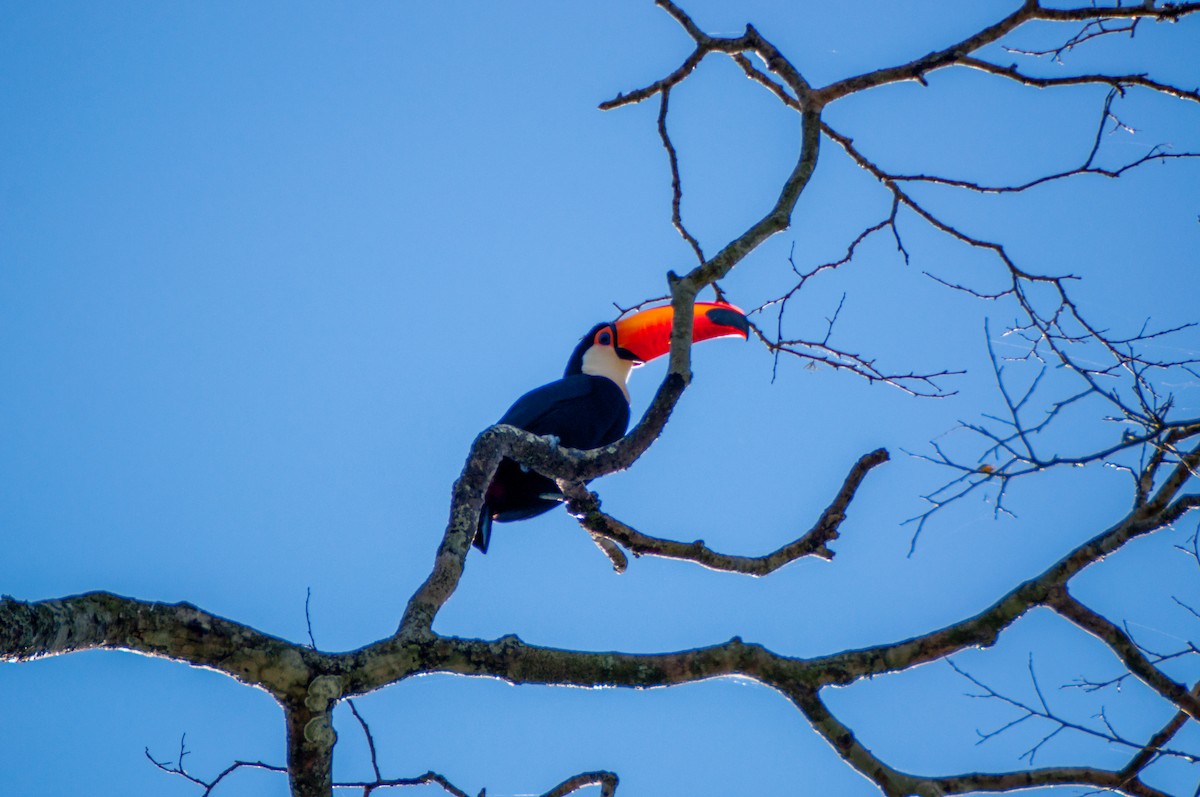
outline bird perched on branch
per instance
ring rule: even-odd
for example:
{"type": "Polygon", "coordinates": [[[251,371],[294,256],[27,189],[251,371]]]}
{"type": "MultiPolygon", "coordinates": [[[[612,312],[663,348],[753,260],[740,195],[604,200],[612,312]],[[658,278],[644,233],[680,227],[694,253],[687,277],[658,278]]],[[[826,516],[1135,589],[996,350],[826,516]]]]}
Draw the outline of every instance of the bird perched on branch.
{"type": "MultiPolygon", "coordinates": [[[[643,310],[617,321],[595,325],[578,343],[567,364],[563,378],[530,391],[517,400],[497,423],[512,425],[552,440],[563,447],[587,450],[608,445],[624,436],[630,419],[629,393],[626,386],[631,370],[668,352],[674,310],[668,305],[643,310]]],[[[506,458],[500,463],[486,494],[473,544],[486,554],[490,540],[492,523],[526,519],[544,513],[563,501],[555,482],[506,458]]],[[[747,338],[749,326],[743,311],[726,303],[695,303],[693,342],[728,336],[747,338]]]]}

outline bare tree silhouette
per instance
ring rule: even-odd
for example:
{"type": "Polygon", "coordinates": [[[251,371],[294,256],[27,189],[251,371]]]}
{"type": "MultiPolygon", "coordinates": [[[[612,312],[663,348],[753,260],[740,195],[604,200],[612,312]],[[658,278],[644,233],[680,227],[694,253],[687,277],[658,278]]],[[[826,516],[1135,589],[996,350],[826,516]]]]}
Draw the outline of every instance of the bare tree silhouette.
{"type": "MultiPolygon", "coordinates": [[[[1132,35],[1143,25],[1175,22],[1200,12],[1200,3],[1048,6],[1028,0],[1003,18],[928,54],[818,86],[752,25],[738,36],[710,36],[673,0],[657,0],[692,42],[692,52],[668,75],[601,104],[606,111],[657,99],[657,129],[671,172],[670,220],[697,260],[691,271],[667,276],[675,319],[669,367],[645,416],[619,443],[589,452],[566,449],[514,427],[494,426],[477,436],[453,490],[449,521],[426,579],[411,596],[394,634],[349,652],[330,652],[270,635],[187,604],[154,603],[102,592],[30,603],[6,596],[0,602],[0,657],[11,663],[91,649],[121,649],[209,668],[270,693],[285,711],[287,765],[238,760],[209,778],[187,771],[183,742],[173,762],[146,754],[160,769],[190,780],[206,795],[243,769],[285,772],[297,797],[329,796],[334,788],[379,789],[432,783],[459,797],[466,794],[440,773],[388,778],[382,772],[369,725],[350,702],[372,752],[373,780],[334,783],[332,710],[338,703],[428,672],[490,677],[521,684],[648,688],[737,675],[765,684],[785,698],[845,762],[890,796],[1014,791],[1068,784],[1142,797],[1165,794],[1143,778],[1160,760],[1200,760],[1200,750],[1180,733],[1189,720],[1200,721],[1200,683],[1181,682],[1162,665],[1200,653],[1190,641],[1175,651],[1151,652],[1126,629],[1071,594],[1072,578],[1130,543],[1179,523],[1199,507],[1200,418],[1179,414],[1170,385],[1199,377],[1196,357],[1155,357],[1149,345],[1185,329],[1142,326],[1122,333],[1094,323],[1073,292],[1074,275],[1041,273],[1000,241],[956,223],[914,189],[923,186],[982,195],[1015,194],[1084,176],[1118,178],[1132,171],[1198,156],[1157,147],[1115,164],[1104,153],[1105,131],[1120,125],[1118,102],[1131,92],[1200,104],[1200,92],[1137,73],[1071,71],[1069,56],[1101,39],[1132,35]],[[801,557],[833,558],[830,547],[867,477],[890,456],[884,448],[862,453],[822,511],[811,509],[812,527],[764,557],[719,553],[704,544],[653,537],[606,512],[584,482],[632,467],[660,434],[691,380],[690,337],[693,303],[707,288],[730,300],[721,282],[766,240],[785,230],[825,150],[842,152],[876,183],[889,209],[847,241],[843,255],[823,264],[788,261],[792,282],[782,293],[752,309],[753,334],[777,359],[827,366],[925,398],[952,394],[955,369],[889,368],[872,353],[836,343],[841,305],[834,306],[818,336],[791,333],[787,309],[815,280],[851,265],[866,240],[887,234],[907,263],[906,231],[921,225],[990,258],[991,274],[927,271],[948,292],[1006,308],[1015,319],[1004,332],[1014,349],[990,357],[1005,414],[965,421],[953,447],[936,441],[925,456],[949,474],[912,523],[914,548],[926,524],[950,503],[992,489],[999,514],[1011,484],[1057,469],[1098,464],[1128,473],[1129,510],[1041,572],[1009,589],[984,610],[907,640],[806,658],[784,655],[738,638],[699,649],[643,654],[560,649],[529,644],[512,635],[490,640],[450,637],[433,630],[434,619],[460,584],[486,487],[505,456],[556,480],[570,499],[568,507],[620,572],[629,567],[629,554],[680,559],[713,570],[764,576],[801,557]],[[954,69],[973,70],[1032,90],[1067,91],[1093,86],[1106,88],[1092,141],[1073,167],[1008,184],[898,170],[824,117],[826,108],[880,87],[954,69]],[[753,83],[799,116],[797,159],[782,167],[777,199],[767,212],[709,256],[684,219],[680,155],[669,133],[670,97],[708,57],[729,57],[753,83]],[[1034,719],[1050,729],[1028,749],[1024,769],[944,775],[902,771],[866,747],[825,700],[823,689],[946,660],[981,697],[1008,705],[1017,716],[985,739],[1034,719]],[[1079,689],[1094,693],[1136,677],[1177,713],[1152,735],[1130,736],[1103,717],[1082,721],[1057,712],[1028,664],[1036,702],[1007,695],[950,658],[967,649],[991,647],[1005,630],[1036,608],[1046,609],[1107,646],[1127,671],[1111,680],[1078,682],[1079,689]],[[1092,735],[1124,751],[1124,764],[1115,768],[1033,765],[1048,740],[1069,733],[1092,735]],[[986,59],[979,52],[1035,22],[1062,27],[1061,46],[1013,51],[1011,65],[986,59]],[[1063,439],[1056,430],[1068,413],[1092,418],[1099,431],[1087,440],[1063,439]],[[1047,60],[1064,65],[1052,77],[1038,66],[1047,60]]],[[[617,775],[607,771],[574,774],[544,793],[551,797],[598,785],[605,796],[617,791],[617,775]]],[[[1188,554],[1200,563],[1195,539],[1188,554]]]]}

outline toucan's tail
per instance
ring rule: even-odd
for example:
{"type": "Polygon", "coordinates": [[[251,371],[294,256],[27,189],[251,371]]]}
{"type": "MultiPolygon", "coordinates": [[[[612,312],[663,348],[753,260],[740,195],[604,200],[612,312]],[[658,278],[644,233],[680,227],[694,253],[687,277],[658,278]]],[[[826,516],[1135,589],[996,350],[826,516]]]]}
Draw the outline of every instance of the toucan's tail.
{"type": "Polygon", "coordinates": [[[474,547],[478,548],[482,553],[486,554],[489,546],[493,520],[490,508],[485,502],[481,508],[476,534],[473,540],[474,547]]]}

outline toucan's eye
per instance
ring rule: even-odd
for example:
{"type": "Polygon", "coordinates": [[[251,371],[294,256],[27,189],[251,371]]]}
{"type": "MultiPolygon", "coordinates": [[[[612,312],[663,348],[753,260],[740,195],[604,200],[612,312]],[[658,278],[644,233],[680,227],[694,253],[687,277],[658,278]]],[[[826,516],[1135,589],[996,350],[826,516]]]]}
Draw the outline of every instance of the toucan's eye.
{"type": "Polygon", "coordinates": [[[596,337],[596,343],[603,346],[608,346],[612,344],[611,333],[607,330],[601,330],[596,337]]]}

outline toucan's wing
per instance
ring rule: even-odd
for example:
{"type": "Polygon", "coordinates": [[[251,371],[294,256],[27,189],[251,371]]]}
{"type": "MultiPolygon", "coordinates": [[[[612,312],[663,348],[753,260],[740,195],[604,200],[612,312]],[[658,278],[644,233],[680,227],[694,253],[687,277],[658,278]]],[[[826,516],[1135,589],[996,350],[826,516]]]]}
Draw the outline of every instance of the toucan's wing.
{"type": "Polygon", "coordinates": [[[563,445],[576,448],[589,448],[609,442],[599,440],[611,426],[616,414],[628,419],[628,406],[619,388],[606,378],[575,374],[537,388],[519,398],[499,421],[541,435],[556,435],[563,445]],[[600,425],[604,427],[601,431],[593,428],[600,425]]]}
{"type": "MultiPolygon", "coordinates": [[[[535,389],[518,399],[499,421],[542,436],[554,435],[561,445],[572,448],[589,449],[609,444],[623,436],[629,421],[629,405],[624,393],[616,383],[605,377],[579,374],[570,376],[535,389]]],[[[500,463],[487,493],[474,542],[475,546],[486,552],[490,537],[492,519],[504,522],[532,517],[553,508],[559,502],[546,496],[558,492],[555,483],[541,474],[524,469],[511,460],[505,459],[500,463]]]]}
{"type": "Polygon", "coordinates": [[[534,389],[520,397],[506,412],[499,422],[512,425],[536,433],[541,433],[533,427],[541,425],[547,415],[552,415],[559,406],[573,402],[585,397],[591,389],[590,379],[582,376],[570,376],[534,389]]]}

